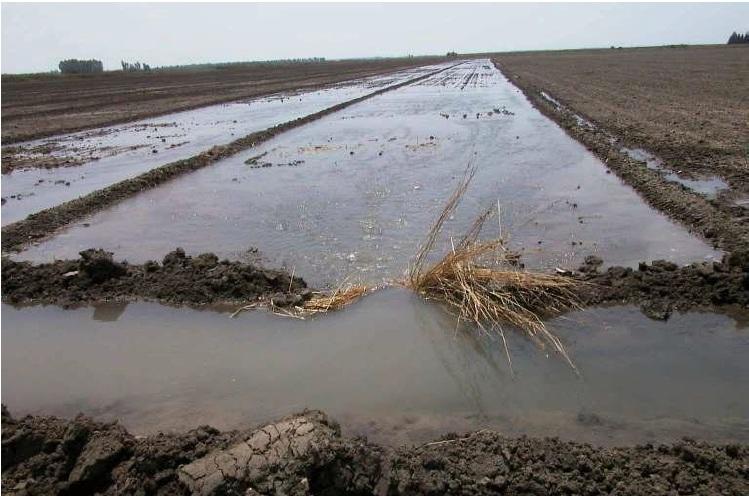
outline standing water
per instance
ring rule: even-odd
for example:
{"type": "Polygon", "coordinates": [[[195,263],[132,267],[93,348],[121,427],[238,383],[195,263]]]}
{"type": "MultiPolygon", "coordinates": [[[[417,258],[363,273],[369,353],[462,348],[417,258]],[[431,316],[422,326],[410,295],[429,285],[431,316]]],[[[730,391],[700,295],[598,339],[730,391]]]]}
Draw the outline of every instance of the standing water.
{"type": "MultiPolygon", "coordinates": [[[[583,311],[550,321],[582,375],[578,377],[560,357],[540,351],[507,328],[515,376],[510,373],[501,343],[458,325],[443,309],[401,289],[381,290],[344,311],[301,322],[252,311],[231,319],[224,313],[171,308],[149,303],[64,310],[55,307],[3,308],[3,375],[3,400],[14,412],[71,415],[81,411],[103,419],[119,419],[138,433],[183,429],[207,422],[223,428],[254,424],[309,407],[325,409],[351,431],[392,443],[422,441],[444,432],[491,426],[507,434],[554,435],[602,444],[673,439],[684,435],[711,440],[749,441],[749,402],[745,393],[749,337],[734,319],[712,314],[675,315],[668,323],[649,321],[634,307],[615,307],[583,311]]],[[[461,235],[484,208],[498,204],[502,214],[487,226],[487,236],[497,236],[500,227],[530,267],[573,266],[588,254],[598,254],[611,264],[635,265],[638,261],[664,258],[683,263],[719,254],[643,203],[634,191],[606,172],[605,165],[539,113],[488,61],[471,61],[419,83],[374,98],[277,137],[259,147],[133,197],[20,254],[20,258],[39,261],[73,257],[82,249],[99,246],[133,262],[159,258],[178,245],[193,253],[212,251],[223,257],[242,259],[255,246],[269,265],[284,265],[315,286],[334,286],[348,276],[371,284],[400,276],[469,163],[479,168],[460,208],[448,222],[439,246],[447,250],[450,235],[461,235]]]]}
{"type": "Polygon", "coordinates": [[[261,312],[248,312],[231,320],[226,313],[171,308],[149,303],[70,310],[48,307],[19,309],[3,306],[3,400],[17,413],[47,413],[70,416],[80,411],[105,419],[119,419],[137,433],[184,429],[207,423],[224,429],[258,423],[307,408],[322,408],[349,429],[385,442],[423,441],[443,432],[490,426],[508,434],[553,435],[600,443],[663,440],[688,435],[703,439],[749,441],[749,401],[744,385],[749,373],[749,334],[728,317],[695,313],[676,316],[667,323],[651,322],[632,306],[584,311],[551,321],[548,326],[561,337],[581,374],[579,378],[559,356],[539,351],[524,338],[507,328],[515,378],[511,375],[501,343],[470,328],[456,328],[455,323],[440,307],[426,302],[404,290],[382,290],[341,312],[304,321],[284,318],[261,312]]]}
{"type": "MultiPolygon", "coordinates": [[[[23,253],[21,258],[39,261],[75,257],[83,248],[102,247],[133,263],[159,258],[179,245],[192,253],[212,251],[220,256],[239,260],[252,248],[258,248],[269,266],[285,266],[316,286],[334,286],[348,276],[373,283],[400,277],[469,163],[479,169],[460,207],[446,225],[442,248],[449,247],[448,235],[461,235],[486,206],[500,205],[502,227],[529,266],[551,268],[557,266],[574,267],[587,255],[600,254],[608,264],[636,265],[641,260],[667,259],[680,263],[718,256],[714,250],[643,203],[634,191],[609,173],[599,160],[538,112],[489,62],[480,60],[460,65],[416,84],[389,92],[277,137],[260,146],[146,192],[84,220],[62,234],[23,253]]],[[[486,234],[496,236],[500,227],[495,218],[486,234]]]]}

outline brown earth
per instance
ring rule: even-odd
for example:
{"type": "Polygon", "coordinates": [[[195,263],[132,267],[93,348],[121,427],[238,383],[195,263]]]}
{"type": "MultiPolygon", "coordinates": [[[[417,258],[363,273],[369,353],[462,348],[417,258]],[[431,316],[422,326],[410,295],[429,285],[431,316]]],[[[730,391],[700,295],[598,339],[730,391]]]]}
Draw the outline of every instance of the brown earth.
{"type": "Polygon", "coordinates": [[[460,436],[452,435],[420,446],[393,448],[373,444],[363,439],[342,438],[339,426],[320,411],[306,411],[254,429],[222,433],[210,427],[200,427],[183,434],[162,434],[138,439],[116,424],[102,424],[82,416],[69,420],[42,416],[13,419],[3,406],[2,429],[2,492],[17,495],[113,494],[157,495],[248,495],[271,494],[304,495],[518,494],[531,495],[566,494],[630,494],[634,495],[707,494],[743,495],[749,493],[749,447],[740,444],[714,445],[687,440],[668,445],[604,448],[550,438],[508,438],[491,431],[479,431],[460,436]]]}
{"type": "Polygon", "coordinates": [[[640,263],[638,269],[619,267],[610,267],[604,271],[599,271],[602,260],[594,256],[588,257],[584,264],[574,276],[585,283],[579,289],[580,302],[584,306],[616,304],[632,304],[639,305],[644,314],[651,318],[665,320],[675,311],[683,312],[696,309],[715,310],[727,310],[732,307],[745,310],[749,309],[749,252],[737,252],[724,256],[723,261],[700,262],[682,266],[663,260],[654,261],[650,264],[640,263]]]}
{"type": "Polygon", "coordinates": [[[725,250],[745,250],[749,245],[749,210],[734,201],[749,194],[749,152],[746,148],[749,134],[749,102],[745,91],[749,77],[749,51],[722,47],[689,47],[506,54],[495,57],[495,63],[510,80],[519,87],[536,107],[601,158],[612,171],[637,190],[648,203],[688,227],[691,231],[725,250]],[[731,187],[715,199],[709,199],[680,184],[667,180],[661,172],[647,168],[643,163],[619,151],[622,146],[640,147],[658,154],[664,161],[665,167],[697,177],[705,173],[724,177],[731,187]],[[560,102],[560,107],[541,96],[543,90],[560,102]],[[701,115],[699,125],[695,124],[695,115],[701,115]]]}
{"type": "MultiPolygon", "coordinates": [[[[212,253],[189,257],[180,249],[165,255],[162,264],[155,262],[136,265],[113,261],[112,254],[101,250],[90,249],[80,253],[82,258],[37,265],[5,259],[2,264],[2,299],[12,304],[54,304],[66,307],[111,301],[151,300],[171,304],[233,306],[271,297],[276,306],[296,305],[311,295],[302,278],[294,277],[292,286],[289,272],[264,269],[240,262],[221,261],[212,253]]],[[[661,260],[651,264],[641,263],[637,269],[614,266],[599,272],[603,260],[591,255],[579,270],[568,275],[582,282],[577,291],[581,306],[624,304],[640,305],[643,313],[651,318],[665,320],[675,311],[682,312],[695,309],[728,310],[732,308],[749,309],[749,252],[734,252],[719,262],[700,262],[680,267],[673,263],[661,260]]]]}
{"type": "Polygon", "coordinates": [[[114,262],[111,253],[92,249],[81,252],[81,258],[74,260],[60,260],[47,264],[34,265],[7,259],[2,262],[2,286],[3,300],[15,304],[54,304],[68,307],[95,302],[116,301],[148,300],[171,304],[199,305],[214,304],[244,304],[263,298],[272,298],[274,305],[281,306],[300,303],[311,295],[303,279],[290,276],[287,271],[266,269],[240,262],[220,261],[212,252],[190,258],[179,248],[164,257],[162,262],[150,261],[142,265],[131,265],[126,262],[114,262]]]}
{"type": "Polygon", "coordinates": [[[149,72],[129,72],[115,71],[89,75],[58,75],[46,74],[2,76],[2,144],[7,144],[42,137],[141,119],[218,103],[292,90],[307,90],[334,83],[445,61],[444,57],[415,57],[371,60],[350,60],[292,64],[250,64],[185,70],[160,70],[149,72]]]}
{"type": "Polygon", "coordinates": [[[495,57],[507,75],[548,92],[556,99],[608,130],[631,146],[640,146],[656,154],[675,170],[698,173],[716,174],[726,179],[734,187],[749,192],[749,46],[725,45],[721,46],[691,46],[501,54],[495,57]]]}

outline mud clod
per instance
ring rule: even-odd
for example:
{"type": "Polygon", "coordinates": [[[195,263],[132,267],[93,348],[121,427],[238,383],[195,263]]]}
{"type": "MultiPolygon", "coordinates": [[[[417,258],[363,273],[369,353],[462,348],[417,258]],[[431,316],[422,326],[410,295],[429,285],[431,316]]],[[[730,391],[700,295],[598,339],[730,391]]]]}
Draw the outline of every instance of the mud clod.
{"type": "Polygon", "coordinates": [[[96,249],[82,251],[78,260],[60,260],[52,263],[35,265],[8,259],[3,261],[2,268],[3,300],[16,304],[56,304],[66,307],[106,301],[131,301],[137,299],[192,305],[245,303],[272,296],[278,306],[296,304],[310,297],[303,279],[296,277],[292,279],[286,271],[265,269],[255,265],[219,259],[213,252],[190,257],[179,248],[164,257],[162,263],[149,261],[142,265],[131,265],[126,262],[114,262],[111,253],[96,249]]]}
{"type": "Polygon", "coordinates": [[[673,312],[700,308],[707,309],[730,306],[749,308],[749,276],[743,255],[725,255],[722,261],[708,261],[695,263],[681,267],[669,261],[657,260],[649,264],[641,262],[637,270],[621,267],[611,267],[602,272],[598,269],[604,262],[596,256],[587,257],[576,276],[587,283],[581,289],[584,305],[617,304],[627,303],[640,305],[643,313],[654,319],[667,320],[673,312]]]}

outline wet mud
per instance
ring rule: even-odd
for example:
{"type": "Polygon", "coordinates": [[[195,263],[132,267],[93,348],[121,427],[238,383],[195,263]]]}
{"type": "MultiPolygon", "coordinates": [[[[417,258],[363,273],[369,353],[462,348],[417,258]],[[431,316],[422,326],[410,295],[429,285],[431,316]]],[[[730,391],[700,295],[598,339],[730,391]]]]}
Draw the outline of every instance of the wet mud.
{"type": "Polygon", "coordinates": [[[669,444],[606,448],[548,438],[509,438],[488,430],[452,435],[422,445],[393,448],[376,445],[364,439],[343,437],[337,423],[320,411],[305,411],[256,428],[222,433],[210,427],[201,427],[182,434],[165,434],[136,438],[117,424],[102,424],[80,415],[73,420],[29,416],[15,420],[3,406],[2,480],[6,494],[155,494],[244,495],[267,494],[311,495],[336,494],[604,494],[745,494],[749,489],[749,447],[736,444],[716,445],[686,440],[669,444]]]}
{"type": "Polygon", "coordinates": [[[688,227],[693,232],[717,247],[728,250],[745,250],[749,245],[749,224],[746,220],[746,210],[724,195],[711,199],[690,188],[683,180],[678,182],[670,180],[659,170],[645,166],[645,162],[635,157],[625,149],[619,138],[598,124],[583,117],[573,109],[561,103],[526,79],[507,71],[495,61],[497,68],[503,71],[508,79],[522,90],[531,103],[542,113],[554,121],[572,137],[583,144],[605,162],[606,166],[624,181],[635,189],[648,204],[688,227]]]}
{"type": "Polygon", "coordinates": [[[304,280],[281,270],[271,270],[240,262],[220,261],[216,255],[208,252],[191,258],[181,248],[165,255],[161,262],[151,261],[138,265],[114,261],[110,252],[91,249],[81,252],[78,260],[60,260],[50,264],[32,265],[26,262],[3,260],[2,267],[3,299],[14,304],[54,304],[66,307],[99,302],[145,300],[173,304],[196,305],[219,304],[240,304],[270,297],[277,306],[298,304],[310,295],[304,280]]]}
{"type": "Polygon", "coordinates": [[[580,289],[584,306],[627,303],[640,305],[642,312],[653,319],[666,320],[673,312],[697,309],[713,309],[733,306],[743,309],[749,308],[749,252],[737,252],[724,256],[722,261],[700,262],[682,266],[663,260],[657,260],[650,264],[640,263],[637,269],[626,267],[611,267],[604,271],[598,272],[603,260],[594,256],[588,257],[576,277],[586,283],[580,289]]]}
{"type": "Polygon", "coordinates": [[[81,197],[31,215],[25,219],[3,227],[2,232],[2,251],[17,251],[27,244],[44,238],[74,221],[115,204],[142,191],[154,188],[183,174],[208,166],[220,160],[257,145],[285,131],[302,126],[355,104],[386,92],[429,78],[449,68],[447,67],[410,80],[380,89],[368,94],[327,108],[313,114],[277,125],[263,131],[252,133],[225,145],[215,146],[209,150],[187,159],[177,161],[151,170],[131,179],[125,180],[81,197]]]}
{"type": "MultiPolygon", "coordinates": [[[[221,260],[212,252],[190,257],[180,248],[165,255],[162,262],[148,261],[140,265],[114,261],[112,253],[99,249],[89,249],[81,252],[78,260],[57,260],[51,263],[34,264],[27,261],[16,261],[6,257],[2,265],[3,301],[15,304],[53,304],[65,307],[115,301],[125,302],[138,300],[155,301],[171,304],[202,305],[208,304],[225,305],[240,304],[270,297],[277,306],[296,305],[311,295],[302,277],[292,277],[287,271],[263,269],[255,265],[237,261],[221,260]]],[[[724,256],[723,260],[698,262],[683,266],[664,260],[638,264],[638,268],[615,266],[600,270],[604,260],[590,255],[577,271],[568,273],[582,282],[578,290],[582,306],[618,304],[636,304],[649,317],[665,321],[672,313],[698,309],[718,309],[726,307],[749,308],[749,252],[734,252],[724,256]]]]}

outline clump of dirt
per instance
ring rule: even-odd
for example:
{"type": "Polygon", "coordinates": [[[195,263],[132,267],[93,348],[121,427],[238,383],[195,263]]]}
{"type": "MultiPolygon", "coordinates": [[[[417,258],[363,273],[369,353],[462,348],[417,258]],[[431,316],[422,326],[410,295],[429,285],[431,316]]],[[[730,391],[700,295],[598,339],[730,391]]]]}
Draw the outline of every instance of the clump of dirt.
{"type": "Polygon", "coordinates": [[[179,435],[163,434],[137,439],[116,423],[100,423],[83,416],[70,420],[53,417],[29,416],[14,420],[3,405],[2,416],[2,479],[4,492],[21,495],[42,494],[186,494],[184,487],[178,482],[176,471],[180,465],[201,457],[214,450],[226,448],[233,439],[234,433],[222,433],[211,427],[203,426],[179,435]]]}
{"type": "Polygon", "coordinates": [[[320,411],[305,411],[255,429],[222,433],[209,427],[200,427],[186,433],[136,438],[116,424],[102,424],[80,415],[73,420],[30,416],[14,420],[3,406],[2,439],[2,465],[3,491],[9,494],[109,494],[232,495],[283,494],[294,495],[447,494],[746,494],[749,489],[749,448],[742,445],[713,445],[686,440],[670,445],[605,448],[547,438],[508,438],[492,431],[479,431],[464,436],[452,435],[421,446],[396,449],[375,445],[363,439],[342,438],[339,426],[320,411]]]}
{"type": "Polygon", "coordinates": [[[749,309],[749,251],[736,251],[723,257],[722,261],[708,261],[682,266],[663,260],[654,261],[650,264],[640,263],[638,269],[619,267],[611,267],[600,273],[599,268],[603,262],[599,257],[588,256],[576,277],[588,283],[579,287],[584,305],[592,305],[626,303],[638,304],[646,315],[654,319],[665,320],[675,311],[685,311],[690,309],[735,306],[749,309]]]}
{"type": "Polygon", "coordinates": [[[286,271],[266,269],[250,264],[226,260],[220,261],[215,254],[207,253],[191,257],[179,248],[166,255],[161,263],[152,260],[138,266],[114,261],[111,253],[97,249],[84,250],[78,260],[59,260],[52,263],[34,265],[28,262],[4,260],[2,266],[3,300],[15,304],[54,304],[66,307],[105,301],[130,301],[136,299],[152,300],[170,304],[202,305],[211,304],[242,304],[264,298],[271,298],[277,307],[301,303],[312,295],[302,278],[290,276],[286,271]]]}

